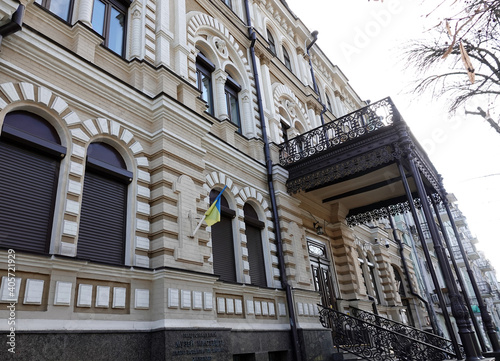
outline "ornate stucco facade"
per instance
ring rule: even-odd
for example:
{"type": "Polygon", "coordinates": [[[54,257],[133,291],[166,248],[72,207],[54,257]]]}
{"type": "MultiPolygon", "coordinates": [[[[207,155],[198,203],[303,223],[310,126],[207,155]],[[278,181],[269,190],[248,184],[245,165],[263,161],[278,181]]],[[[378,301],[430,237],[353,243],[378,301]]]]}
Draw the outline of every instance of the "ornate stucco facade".
{"type": "MultiPolygon", "coordinates": [[[[0,205],[0,245],[1,305],[15,304],[15,356],[1,348],[0,355],[17,359],[111,360],[293,360],[298,354],[305,360],[327,360],[334,354],[331,332],[320,325],[317,303],[347,312],[354,306],[425,330],[432,327],[415,263],[402,264],[402,255],[411,260],[414,250],[408,241],[399,246],[395,234],[403,237],[404,229],[393,230],[387,221],[349,227],[345,218],[358,203],[318,202],[305,193],[297,194],[287,189],[288,171],[280,163],[280,143],[367,106],[350,86],[345,75],[313,43],[310,31],[283,1],[255,0],[135,0],[73,0],[67,8],[46,0],[25,2],[1,1],[0,31],[11,25],[16,9],[25,7],[21,28],[3,33],[0,50],[0,144],[11,159],[4,169],[20,167],[17,152],[25,151],[36,165],[39,153],[54,165],[46,208],[39,211],[38,178],[30,179],[30,159],[21,175],[0,175],[0,198],[15,195],[0,205]],[[215,195],[224,187],[221,223],[196,228],[215,195]],[[104,187],[118,187],[122,203],[106,198],[104,187]],[[39,137],[36,128],[56,135],[39,137]],[[26,177],[26,183],[17,182],[17,177],[26,177]]],[[[11,310],[1,308],[0,319],[8,319],[11,310]]],[[[11,332],[6,322],[0,324],[1,332],[11,332]]]]}

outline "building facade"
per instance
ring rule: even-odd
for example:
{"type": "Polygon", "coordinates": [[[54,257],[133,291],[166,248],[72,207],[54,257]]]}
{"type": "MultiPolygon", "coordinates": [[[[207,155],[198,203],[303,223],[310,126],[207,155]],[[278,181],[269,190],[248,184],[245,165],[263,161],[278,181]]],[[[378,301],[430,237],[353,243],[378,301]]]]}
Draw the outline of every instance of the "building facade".
{"type": "MultiPolygon", "coordinates": [[[[360,108],[371,110],[350,86],[346,77],[314,44],[316,38],[283,1],[257,0],[47,0],[25,1],[3,0],[0,7],[0,233],[1,319],[14,315],[14,337],[8,322],[0,325],[13,344],[0,353],[14,359],[119,360],[329,360],[335,351],[330,330],[320,325],[318,303],[349,314],[354,306],[424,330],[433,327],[415,263],[403,260],[416,258],[411,242],[397,243],[404,232],[387,222],[349,224],[346,219],[367,204],[380,202],[363,181],[352,180],[359,167],[354,162],[324,188],[300,189],[292,179],[293,170],[282,159],[306,152],[306,143],[289,148],[282,146],[300,135],[336,122],[360,108]],[[200,219],[222,190],[220,222],[209,227],[200,219]]],[[[393,170],[378,167],[375,174],[362,173],[375,182],[392,177],[393,170]]],[[[342,132],[356,127],[343,121],[342,132]]]]}

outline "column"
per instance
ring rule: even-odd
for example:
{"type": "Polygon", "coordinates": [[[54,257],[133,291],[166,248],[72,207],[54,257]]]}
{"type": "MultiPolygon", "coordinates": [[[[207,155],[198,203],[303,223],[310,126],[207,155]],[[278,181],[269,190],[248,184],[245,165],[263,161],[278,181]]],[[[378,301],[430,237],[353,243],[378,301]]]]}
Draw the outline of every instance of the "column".
{"type": "MultiPolygon", "coordinates": [[[[473,312],[470,301],[465,284],[464,283],[462,275],[458,266],[456,262],[450,240],[440,215],[438,207],[436,203],[436,199],[431,195],[431,199],[434,211],[443,235],[445,242],[446,246],[449,251],[449,256],[452,262],[455,272],[458,281],[464,297],[465,304],[466,306],[477,336],[477,340],[480,344],[482,352],[486,352],[487,350],[478,324],[473,312]]],[[[479,350],[479,345],[475,344],[476,349],[479,350]]],[[[473,341],[476,341],[475,337],[473,341]]],[[[464,257],[464,262],[466,259],[464,257]]]]}
{"type": "Polygon", "coordinates": [[[156,41],[155,65],[159,66],[160,65],[170,66],[170,45],[174,38],[172,33],[170,30],[170,17],[169,19],[170,12],[171,0],[163,0],[157,2],[156,23],[156,27],[155,31],[156,41]]]}
{"type": "MultiPolygon", "coordinates": [[[[390,225],[392,229],[394,239],[397,243],[399,248],[400,254],[401,259],[406,278],[407,278],[410,291],[410,293],[418,298],[423,301],[414,290],[413,287],[407,265],[406,258],[404,254],[404,246],[399,236],[398,236],[394,221],[392,216],[390,213],[389,218],[390,225]]],[[[426,308],[430,318],[432,328],[436,334],[442,336],[443,334],[440,328],[434,308],[428,302],[425,302],[426,308]]],[[[419,257],[416,253],[414,257],[419,257]]]]}
{"type": "Polygon", "coordinates": [[[93,4],[93,0],[80,0],[80,3],[78,8],[78,12],[77,16],[75,20],[78,20],[91,27],[92,27],[91,21],[92,17],[93,4]]]}
{"type": "Polygon", "coordinates": [[[131,43],[130,58],[136,57],[139,58],[141,57],[142,34],[142,30],[141,21],[142,19],[140,7],[137,5],[132,9],[131,14],[132,21],[131,28],[131,43]]]}
{"type": "MultiPolygon", "coordinates": [[[[496,354],[500,353],[500,348],[497,334],[493,325],[492,319],[482,298],[473,273],[464,249],[455,223],[446,197],[446,192],[443,187],[441,190],[441,197],[449,219],[463,259],[465,264],[468,275],[476,297],[481,314],[481,316],[494,352],[496,354]]],[[[477,335],[480,335],[479,331],[477,335]]]]}
{"type": "Polygon", "coordinates": [[[473,339],[474,333],[469,316],[462,297],[458,291],[450,266],[440,240],[438,231],[427,200],[427,195],[420,173],[415,164],[412,154],[408,154],[408,159],[410,166],[410,170],[414,178],[419,196],[421,200],[422,209],[429,228],[434,245],[435,252],[445,281],[446,286],[448,289],[452,313],[457,323],[459,335],[462,341],[466,356],[466,361],[478,360],[483,356],[476,350],[473,339]]]}
{"type": "Polygon", "coordinates": [[[215,79],[214,90],[215,113],[214,114],[218,119],[223,120],[229,118],[225,94],[225,85],[227,78],[227,74],[221,68],[212,73],[212,78],[215,79]]]}
{"type": "Polygon", "coordinates": [[[249,138],[252,138],[256,136],[256,128],[251,106],[252,102],[252,97],[251,99],[250,92],[246,89],[239,93],[241,99],[242,107],[241,119],[243,135],[249,138]]]}
{"type": "Polygon", "coordinates": [[[175,19],[174,30],[175,48],[174,46],[175,57],[175,69],[179,75],[188,78],[188,59],[189,51],[187,47],[187,41],[186,8],[185,0],[174,0],[174,15],[175,19]]]}
{"type": "Polygon", "coordinates": [[[261,82],[261,94],[264,94],[263,101],[264,108],[268,111],[273,118],[276,111],[274,105],[274,101],[272,91],[272,86],[270,78],[269,65],[269,60],[264,55],[258,59],[260,63],[261,77],[262,81],[261,82]]]}
{"type": "Polygon", "coordinates": [[[433,264],[420,223],[414,201],[404,168],[398,158],[397,163],[409,205],[416,228],[419,237],[426,261],[429,266],[429,271],[439,300],[439,304],[442,310],[445,321],[446,327],[449,333],[458,359],[460,359],[461,355],[458,342],[452,326],[450,318],[447,309],[446,304],[444,300],[436,273],[432,265],[433,264]]]}

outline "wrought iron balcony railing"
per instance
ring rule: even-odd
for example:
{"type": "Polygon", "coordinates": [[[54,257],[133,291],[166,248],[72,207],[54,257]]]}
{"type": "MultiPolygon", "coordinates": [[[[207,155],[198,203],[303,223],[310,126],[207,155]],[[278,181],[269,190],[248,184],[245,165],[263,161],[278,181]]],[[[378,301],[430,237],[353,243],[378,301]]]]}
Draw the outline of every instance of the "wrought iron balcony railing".
{"type": "Polygon", "coordinates": [[[488,283],[484,281],[479,281],[481,282],[477,282],[477,285],[481,295],[484,297],[485,296],[492,296],[493,291],[491,287],[488,283]]]}
{"type": "Polygon", "coordinates": [[[326,150],[344,143],[350,140],[354,139],[392,124],[394,115],[398,112],[391,99],[388,97],[335,120],[324,125],[302,134],[280,145],[280,165],[285,166],[290,165],[313,155],[318,154],[326,150]]]}
{"type": "Polygon", "coordinates": [[[449,359],[457,358],[455,353],[391,330],[384,328],[380,326],[340,312],[334,310],[330,308],[323,308],[320,312],[320,320],[323,326],[332,329],[334,344],[338,349],[342,349],[358,356],[366,360],[404,361],[438,361],[449,359]]]}
{"type": "Polygon", "coordinates": [[[490,260],[480,259],[476,261],[476,265],[483,271],[491,271],[494,269],[489,261],[490,260]]]}
{"type": "Polygon", "coordinates": [[[452,249],[454,257],[457,262],[462,261],[463,263],[463,259],[461,251],[459,246],[452,246],[452,249]]]}

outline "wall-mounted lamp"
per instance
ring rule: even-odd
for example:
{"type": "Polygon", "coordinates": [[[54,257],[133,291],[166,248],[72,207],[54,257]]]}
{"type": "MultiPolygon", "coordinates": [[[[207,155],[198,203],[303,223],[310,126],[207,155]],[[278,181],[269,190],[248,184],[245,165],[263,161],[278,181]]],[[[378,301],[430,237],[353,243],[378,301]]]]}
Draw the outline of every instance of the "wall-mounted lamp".
{"type": "Polygon", "coordinates": [[[318,223],[320,222],[315,222],[314,221],[313,226],[318,236],[319,235],[323,235],[324,231],[320,224],[318,223]]]}

